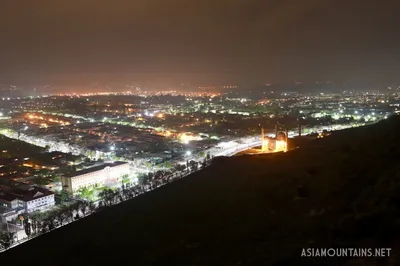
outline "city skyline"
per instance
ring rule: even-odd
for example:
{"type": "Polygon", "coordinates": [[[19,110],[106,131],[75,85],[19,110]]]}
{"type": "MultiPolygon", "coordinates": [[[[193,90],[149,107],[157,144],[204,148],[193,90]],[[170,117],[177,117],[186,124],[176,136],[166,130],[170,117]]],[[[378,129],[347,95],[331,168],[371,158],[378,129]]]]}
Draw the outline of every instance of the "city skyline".
{"type": "Polygon", "coordinates": [[[6,266],[11,265],[182,265],[396,265],[398,251],[400,173],[397,156],[400,152],[400,69],[399,1],[391,0],[81,0],[42,0],[28,1],[0,0],[0,257],[6,266]]]}

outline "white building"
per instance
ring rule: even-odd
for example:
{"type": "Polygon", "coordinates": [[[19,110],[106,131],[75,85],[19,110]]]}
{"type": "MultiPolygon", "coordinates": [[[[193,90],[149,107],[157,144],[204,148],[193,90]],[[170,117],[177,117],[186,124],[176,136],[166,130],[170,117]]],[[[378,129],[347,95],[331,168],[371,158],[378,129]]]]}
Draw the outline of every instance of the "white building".
{"type": "Polygon", "coordinates": [[[16,187],[0,186],[0,215],[3,221],[4,219],[9,221],[16,218],[19,214],[26,213],[32,213],[32,212],[48,210],[55,205],[55,200],[54,193],[50,191],[40,187],[32,187],[32,186],[24,188],[22,187],[16,187]]]}
{"type": "Polygon", "coordinates": [[[54,193],[48,190],[41,188],[35,187],[31,189],[30,188],[29,193],[26,193],[22,199],[23,203],[23,206],[26,212],[27,213],[31,213],[37,211],[43,211],[48,209],[54,206],[55,204],[55,200],[54,193]]]}
{"type": "Polygon", "coordinates": [[[124,162],[115,162],[113,163],[108,163],[98,166],[82,170],[77,172],[73,174],[62,177],[62,184],[63,188],[75,194],[80,188],[87,187],[95,185],[111,185],[116,183],[121,176],[130,173],[130,168],[128,163],[124,162]]]}

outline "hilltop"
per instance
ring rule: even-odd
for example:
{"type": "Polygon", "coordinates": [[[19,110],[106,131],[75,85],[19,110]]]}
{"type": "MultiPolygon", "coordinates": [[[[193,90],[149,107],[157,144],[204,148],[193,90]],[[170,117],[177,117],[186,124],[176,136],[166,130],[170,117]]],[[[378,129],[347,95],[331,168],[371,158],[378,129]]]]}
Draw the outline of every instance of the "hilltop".
{"type": "Polygon", "coordinates": [[[400,260],[396,255],[400,249],[399,233],[400,225],[400,170],[397,157],[400,151],[400,117],[395,116],[371,126],[336,132],[329,137],[300,144],[300,148],[283,154],[277,154],[216,158],[211,166],[190,176],[90,216],[12,249],[0,255],[0,260],[19,265],[220,265],[375,265],[376,261],[361,259],[346,260],[301,258],[301,249],[309,247],[389,247],[393,248],[391,260],[381,260],[382,265],[391,265],[400,260]]]}

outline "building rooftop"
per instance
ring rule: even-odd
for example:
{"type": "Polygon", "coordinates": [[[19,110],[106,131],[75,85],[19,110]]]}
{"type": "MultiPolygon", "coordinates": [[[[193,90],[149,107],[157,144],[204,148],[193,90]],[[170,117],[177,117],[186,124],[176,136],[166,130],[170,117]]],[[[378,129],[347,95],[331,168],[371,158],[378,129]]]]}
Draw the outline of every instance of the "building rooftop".
{"type": "Polygon", "coordinates": [[[54,193],[49,190],[39,187],[31,187],[31,189],[27,191],[24,191],[21,198],[20,199],[26,202],[29,201],[39,198],[47,196],[54,195],[54,193]]]}
{"type": "Polygon", "coordinates": [[[39,187],[30,186],[30,187],[25,189],[17,187],[10,187],[1,185],[0,188],[0,199],[10,202],[16,199],[18,199],[27,202],[35,199],[54,194],[54,193],[46,189],[39,187]]]}
{"type": "Polygon", "coordinates": [[[82,175],[98,171],[102,170],[107,167],[114,167],[125,164],[129,164],[127,162],[117,161],[116,161],[112,163],[107,163],[89,168],[78,171],[77,172],[65,175],[65,177],[71,178],[73,177],[82,175]]]}
{"type": "Polygon", "coordinates": [[[18,198],[16,195],[10,194],[1,190],[0,191],[0,200],[8,202],[10,202],[18,198]]]}

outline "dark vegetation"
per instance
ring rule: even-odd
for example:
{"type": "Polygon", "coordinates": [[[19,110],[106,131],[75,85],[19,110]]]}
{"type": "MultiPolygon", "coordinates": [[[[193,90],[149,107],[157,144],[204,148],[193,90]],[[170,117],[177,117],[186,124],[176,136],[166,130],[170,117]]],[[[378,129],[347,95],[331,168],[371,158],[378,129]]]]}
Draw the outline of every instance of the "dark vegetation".
{"type": "Polygon", "coordinates": [[[0,260],[27,265],[37,264],[44,265],[396,265],[400,248],[399,234],[400,224],[400,167],[398,154],[400,150],[400,117],[393,117],[375,125],[334,133],[329,137],[299,144],[300,148],[287,153],[255,156],[243,156],[214,159],[212,165],[188,177],[80,220],[72,224],[12,249],[0,255],[0,260]],[[301,258],[301,250],[308,247],[389,247],[393,249],[390,260],[325,258],[321,259],[301,258]]]}
{"type": "Polygon", "coordinates": [[[60,165],[59,160],[72,161],[77,160],[80,156],[75,156],[71,154],[67,154],[59,152],[47,152],[48,147],[44,148],[33,145],[19,140],[13,139],[0,135],[0,160],[3,160],[19,158],[29,158],[26,163],[30,163],[44,165],[60,165]]]}
{"type": "Polygon", "coordinates": [[[3,159],[10,158],[18,157],[22,154],[27,157],[35,155],[42,153],[45,149],[17,140],[11,139],[2,135],[0,135],[0,147],[1,149],[0,158],[5,158],[3,159]]]}

